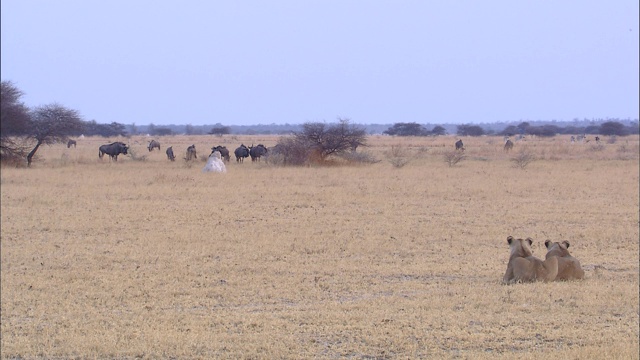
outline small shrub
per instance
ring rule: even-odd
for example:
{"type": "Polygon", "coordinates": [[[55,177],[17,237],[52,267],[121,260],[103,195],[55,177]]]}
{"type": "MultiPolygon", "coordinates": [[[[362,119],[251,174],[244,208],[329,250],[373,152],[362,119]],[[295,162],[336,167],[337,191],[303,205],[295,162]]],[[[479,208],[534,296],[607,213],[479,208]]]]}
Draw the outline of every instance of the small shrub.
{"type": "Polygon", "coordinates": [[[520,168],[520,169],[524,169],[532,162],[536,160],[535,154],[525,147],[524,147],[511,159],[514,163],[514,166],[520,168]]]}
{"type": "Polygon", "coordinates": [[[147,155],[143,155],[139,156],[136,151],[130,148],[128,149],[128,153],[133,161],[145,162],[147,159],[147,155]]]}
{"type": "Polygon", "coordinates": [[[410,162],[410,159],[408,158],[395,157],[393,158],[389,158],[388,160],[393,166],[397,168],[401,168],[410,162]]]}
{"type": "Polygon", "coordinates": [[[282,137],[274,147],[270,148],[266,158],[268,164],[280,166],[304,166],[313,163],[322,163],[322,159],[317,155],[309,144],[292,137],[282,137]]]}
{"type": "Polygon", "coordinates": [[[443,157],[445,162],[450,166],[448,167],[452,167],[461,161],[466,158],[466,156],[463,151],[455,150],[448,150],[443,153],[443,157]]]}
{"type": "Polygon", "coordinates": [[[284,154],[270,152],[266,154],[268,155],[263,156],[265,163],[269,165],[276,166],[284,166],[285,164],[285,158],[284,154]]]}
{"type": "Polygon", "coordinates": [[[403,157],[407,156],[407,152],[406,148],[398,145],[392,145],[390,150],[388,151],[387,156],[392,157],[403,157]]]}
{"type": "Polygon", "coordinates": [[[399,168],[403,167],[411,161],[411,156],[405,147],[400,146],[396,145],[392,145],[390,150],[385,153],[387,159],[394,167],[399,168]]]}

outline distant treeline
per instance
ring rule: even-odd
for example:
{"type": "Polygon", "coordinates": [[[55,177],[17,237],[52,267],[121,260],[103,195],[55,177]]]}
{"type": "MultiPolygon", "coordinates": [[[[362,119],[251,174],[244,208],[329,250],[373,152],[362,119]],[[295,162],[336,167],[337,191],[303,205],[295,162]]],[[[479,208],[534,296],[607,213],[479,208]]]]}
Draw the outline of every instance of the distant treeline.
{"type": "MultiPolygon", "coordinates": [[[[552,136],[560,134],[588,134],[617,135],[638,134],[640,128],[638,119],[615,119],[588,119],[568,121],[532,121],[484,123],[476,124],[420,124],[413,122],[406,123],[402,122],[391,124],[357,124],[365,129],[367,134],[381,134],[401,136],[422,136],[445,135],[473,136],[492,135],[503,135],[508,136],[520,134],[528,134],[540,136],[552,136]]],[[[95,135],[109,137],[113,136],[144,135],[158,136],[169,135],[222,135],[227,134],[250,135],[284,135],[300,132],[303,124],[290,124],[224,125],[220,123],[209,125],[156,125],[152,124],[146,125],[125,124],[114,122],[107,124],[100,124],[94,120],[86,122],[82,133],[87,136],[95,135]]]]}

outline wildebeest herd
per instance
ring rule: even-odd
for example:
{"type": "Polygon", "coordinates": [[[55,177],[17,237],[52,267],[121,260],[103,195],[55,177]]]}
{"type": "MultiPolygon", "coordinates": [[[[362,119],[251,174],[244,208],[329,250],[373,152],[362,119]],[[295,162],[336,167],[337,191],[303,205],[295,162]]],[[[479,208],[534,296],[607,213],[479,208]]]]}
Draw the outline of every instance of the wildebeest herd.
{"type": "MultiPolygon", "coordinates": [[[[234,153],[237,163],[243,163],[244,158],[250,157],[253,162],[259,162],[261,157],[267,155],[269,151],[267,147],[262,144],[247,146],[242,144],[234,150],[234,153]]],[[[119,142],[115,142],[110,144],[100,146],[99,151],[99,158],[102,158],[105,154],[109,155],[112,160],[116,161],[119,154],[127,155],[129,147],[125,143],[119,142]]],[[[225,162],[230,162],[230,151],[224,146],[218,145],[211,148],[211,154],[218,151],[225,162]]],[[[190,161],[197,158],[197,154],[195,144],[193,144],[186,149],[185,161],[190,161]]],[[[154,139],[150,141],[147,147],[150,152],[157,148],[159,151],[161,147],[160,142],[154,139]]],[[[175,156],[171,145],[166,150],[167,160],[175,161],[175,156]]],[[[458,140],[455,144],[456,150],[465,150],[462,140],[458,140]]],[[[70,140],[66,147],[76,146],[76,141],[70,140]]]]}
{"type": "MultiPolygon", "coordinates": [[[[260,158],[268,154],[268,148],[262,144],[247,146],[242,144],[233,151],[237,162],[242,164],[245,157],[250,157],[253,162],[260,161],[260,158]]],[[[124,142],[115,142],[114,143],[103,145],[99,147],[99,158],[102,158],[105,154],[109,155],[112,160],[116,161],[119,154],[127,155],[129,148],[124,142]]],[[[219,152],[223,161],[230,162],[230,151],[224,146],[218,145],[211,148],[211,155],[215,152],[219,152]]],[[[197,158],[197,153],[195,143],[187,148],[184,160],[189,161],[197,158]]],[[[159,151],[161,147],[160,142],[154,139],[150,141],[147,147],[150,152],[157,148],[159,151]]],[[[172,146],[170,146],[165,150],[168,160],[175,161],[176,158],[172,146]]],[[[75,146],[76,142],[73,140],[69,140],[68,147],[75,146]]]]}
{"type": "MultiPolygon", "coordinates": [[[[247,146],[242,144],[234,150],[235,159],[237,163],[243,163],[245,158],[250,157],[253,162],[259,162],[262,156],[268,155],[269,149],[262,144],[247,146]]],[[[118,154],[123,154],[127,155],[128,146],[124,143],[120,142],[115,142],[110,144],[100,146],[99,151],[99,157],[102,158],[104,154],[108,154],[112,160],[117,161],[118,154]]],[[[218,145],[211,148],[212,153],[216,151],[220,152],[222,160],[230,163],[230,151],[224,146],[218,145]]],[[[195,144],[190,146],[186,150],[185,160],[190,161],[197,158],[195,144]]],[[[147,147],[150,152],[157,148],[160,152],[160,142],[154,139],[150,141],[147,147]]],[[[508,152],[513,149],[514,143],[507,137],[505,137],[504,151],[508,152]]],[[[168,160],[175,161],[175,157],[172,146],[166,148],[166,153],[168,160]]],[[[456,150],[461,151],[465,151],[465,146],[460,138],[454,145],[456,150]]],[[[76,140],[69,140],[67,144],[67,148],[76,147],[76,140]]],[[[600,142],[600,139],[597,135],[595,138],[596,142],[600,142]]],[[[571,136],[571,142],[576,141],[574,136],[571,136]]]]}

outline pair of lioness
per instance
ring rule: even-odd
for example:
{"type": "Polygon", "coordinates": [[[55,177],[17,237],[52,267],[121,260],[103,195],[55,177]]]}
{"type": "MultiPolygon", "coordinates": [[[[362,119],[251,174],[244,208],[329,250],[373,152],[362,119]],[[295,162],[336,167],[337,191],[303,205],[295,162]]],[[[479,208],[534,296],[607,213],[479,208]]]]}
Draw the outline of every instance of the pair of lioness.
{"type": "Polygon", "coordinates": [[[506,272],[503,278],[503,283],[526,282],[533,282],[539,280],[546,281],[575,280],[584,278],[584,273],[578,260],[570,255],[568,251],[569,241],[557,242],[545,241],[545,245],[548,250],[544,261],[532,255],[531,245],[534,241],[530,238],[524,239],[516,239],[509,235],[507,241],[510,247],[510,256],[506,272]]]}

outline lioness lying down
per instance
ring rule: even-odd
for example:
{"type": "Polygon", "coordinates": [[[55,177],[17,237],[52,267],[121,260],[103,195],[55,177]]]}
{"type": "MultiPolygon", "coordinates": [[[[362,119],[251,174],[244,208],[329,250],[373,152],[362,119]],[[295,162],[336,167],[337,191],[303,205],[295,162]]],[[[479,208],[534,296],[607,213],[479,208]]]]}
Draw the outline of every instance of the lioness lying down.
{"type": "Polygon", "coordinates": [[[517,282],[532,282],[540,280],[547,282],[555,279],[558,273],[558,256],[550,256],[544,260],[534,257],[530,247],[533,242],[532,238],[522,239],[515,239],[511,236],[508,236],[507,241],[510,247],[510,256],[506,272],[503,278],[503,283],[509,284],[517,282]]]}
{"type": "Polygon", "coordinates": [[[548,251],[546,255],[546,259],[553,257],[558,257],[558,273],[555,279],[556,281],[565,280],[572,280],[583,279],[585,274],[578,260],[569,254],[568,249],[570,245],[568,241],[564,241],[561,243],[548,240],[544,242],[548,251]]]}

